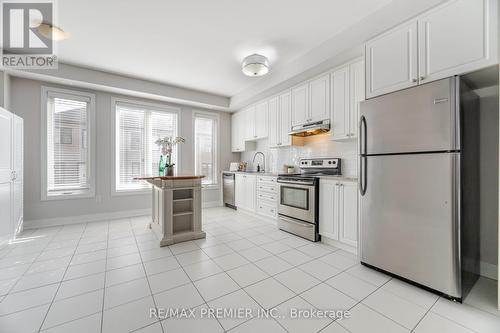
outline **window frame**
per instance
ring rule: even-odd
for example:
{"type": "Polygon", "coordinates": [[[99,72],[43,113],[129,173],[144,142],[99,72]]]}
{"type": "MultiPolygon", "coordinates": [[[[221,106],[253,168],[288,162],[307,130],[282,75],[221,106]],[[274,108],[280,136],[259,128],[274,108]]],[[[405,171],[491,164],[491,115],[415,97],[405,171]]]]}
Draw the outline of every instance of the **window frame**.
{"type": "MultiPolygon", "coordinates": [[[[116,116],[117,112],[116,108],[118,103],[133,105],[153,111],[157,112],[174,113],[177,115],[177,136],[181,136],[181,112],[180,108],[164,104],[154,103],[138,100],[113,96],[111,99],[111,119],[110,126],[111,124],[110,133],[111,151],[112,151],[110,164],[111,166],[111,196],[144,195],[151,195],[151,185],[145,188],[120,190],[117,190],[117,181],[116,183],[117,172],[116,168],[117,164],[117,156],[118,152],[117,147],[117,118],[116,116]]],[[[181,147],[179,144],[177,151],[176,169],[181,169],[181,147]]]]}
{"type": "Polygon", "coordinates": [[[218,113],[196,110],[192,110],[193,148],[193,158],[194,172],[196,172],[196,140],[195,125],[195,121],[197,117],[202,118],[207,118],[215,120],[215,141],[213,145],[213,152],[214,158],[213,158],[215,165],[214,169],[214,173],[217,181],[213,184],[202,184],[202,189],[219,189],[221,184],[220,165],[220,153],[219,149],[220,139],[220,116],[218,113]]]}
{"type": "Polygon", "coordinates": [[[95,198],[96,160],[96,142],[95,138],[96,130],[96,124],[95,120],[96,110],[96,95],[92,93],[82,91],[59,88],[47,86],[42,86],[41,89],[41,172],[41,201],[47,201],[72,199],[95,198]],[[89,190],[83,190],[67,191],[63,191],[66,193],[48,194],[48,135],[48,128],[47,124],[48,114],[48,105],[49,97],[56,97],[88,102],[87,117],[87,126],[88,150],[87,154],[89,169],[89,190]]]}

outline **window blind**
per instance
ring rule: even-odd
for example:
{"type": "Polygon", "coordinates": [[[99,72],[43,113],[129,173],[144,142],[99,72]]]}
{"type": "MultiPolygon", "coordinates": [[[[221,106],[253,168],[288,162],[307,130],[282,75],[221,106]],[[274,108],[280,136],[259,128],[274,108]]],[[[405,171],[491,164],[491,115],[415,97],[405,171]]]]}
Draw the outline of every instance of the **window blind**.
{"type": "Polygon", "coordinates": [[[213,117],[202,115],[195,115],[194,129],[195,143],[195,173],[198,175],[203,175],[206,177],[202,179],[202,184],[207,185],[213,185],[217,184],[217,158],[216,154],[217,132],[217,120],[213,117]]]}
{"type": "Polygon", "coordinates": [[[47,195],[71,194],[75,192],[83,192],[90,189],[90,176],[89,172],[90,158],[88,149],[89,145],[87,133],[88,129],[89,109],[89,101],[83,98],[74,99],[51,96],[48,97],[47,118],[47,195]]]}
{"type": "MultiPolygon", "coordinates": [[[[123,191],[144,189],[149,188],[149,185],[142,181],[133,180],[133,178],[148,175],[158,175],[158,166],[160,155],[160,148],[154,143],[158,138],[162,138],[166,136],[177,136],[177,115],[175,112],[161,111],[146,106],[117,102],[116,107],[116,191],[123,191]]],[[[174,164],[177,156],[177,149],[174,149],[173,156],[174,164]]]]}

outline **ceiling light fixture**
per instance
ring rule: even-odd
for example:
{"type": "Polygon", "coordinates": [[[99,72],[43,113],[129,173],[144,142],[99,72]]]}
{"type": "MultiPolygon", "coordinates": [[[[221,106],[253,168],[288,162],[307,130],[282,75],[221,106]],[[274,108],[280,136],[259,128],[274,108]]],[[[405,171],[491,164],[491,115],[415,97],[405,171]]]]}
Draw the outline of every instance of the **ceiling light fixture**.
{"type": "Polygon", "coordinates": [[[257,77],[265,75],[269,72],[269,64],[268,59],[264,56],[257,54],[253,54],[244,58],[242,64],[242,71],[245,75],[253,77],[257,77]]]}
{"type": "Polygon", "coordinates": [[[43,22],[36,29],[45,37],[52,40],[57,41],[63,40],[69,38],[69,34],[67,33],[62,29],[49,23],[43,22]]]}

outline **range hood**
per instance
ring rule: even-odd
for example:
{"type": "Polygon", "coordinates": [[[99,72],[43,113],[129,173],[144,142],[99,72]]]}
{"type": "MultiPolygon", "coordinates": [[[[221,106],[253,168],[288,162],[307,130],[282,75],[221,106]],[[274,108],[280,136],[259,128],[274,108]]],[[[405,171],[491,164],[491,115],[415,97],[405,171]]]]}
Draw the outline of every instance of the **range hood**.
{"type": "Polygon", "coordinates": [[[304,137],[309,136],[320,134],[327,132],[330,130],[330,122],[327,118],[327,120],[320,121],[312,123],[308,123],[306,124],[293,126],[291,130],[288,134],[294,136],[304,137]]]}

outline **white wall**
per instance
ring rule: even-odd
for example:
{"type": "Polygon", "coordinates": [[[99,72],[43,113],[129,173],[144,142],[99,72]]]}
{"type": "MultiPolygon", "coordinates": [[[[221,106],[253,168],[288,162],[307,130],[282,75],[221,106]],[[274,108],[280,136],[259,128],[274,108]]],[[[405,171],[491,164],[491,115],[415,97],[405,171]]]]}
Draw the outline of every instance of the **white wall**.
{"type": "Polygon", "coordinates": [[[499,107],[498,94],[486,96],[480,98],[480,240],[480,258],[481,262],[493,265],[497,265],[498,259],[498,202],[499,198],[498,187],[498,178],[499,168],[498,163],[499,153],[499,107]]]}
{"type": "MultiPolygon", "coordinates": [[[[139,195],[113,196],[111,187],[112,141],[110,131],[111,123],[111,97],[118,97],[132,98],[127,96],[122,96],[107,92],[87,90],[16,77],[11,77],[11,111],[24,118],[25,130],[25,150],[24,157],[25,161],[24,178],[25,194],[24,211],[25,227],[32,227],[37,225],[55,223],[69,223],[81,220],[77,218],[70,219],[65,217],[84,216],[83,220],[98,217],[89,215],[100,214],[120,214],[125,211],[133,211],[140,212],[150,209],[150,195],[139,195]],[[41,157],[40,148],[41,126],[40,122],[41,102],[41,89],[42,85],[85,91],[96,94],[96,137],[97,141],[96,162],[96,197],[89,199],[74,199],[51,201],[41,201],[40,165],[41,157]]],[[[192,132],[192,107],[170,104],[181,108],[181,114],[180,135],[186,138],[186,143],[181,145],[179,169],[179,173],[192,173],[194,166],[193,160],[194,156],[192,132]]],[[[210,112],[214,112],[220,114],[220,170],[228,168],[230,161],[238,159],[231,153],[230,142],[230,114],[222,112],[204,110],[210,112]]],[[[220,190],[204,190],[204,202],[211,202],[218,201],[221,195],[220,190]]]]}
{"type": "MultiPolygon", "coordinates": [[[[241,153],[241,161],[248,161],[248,168],[255,169],[256,165],[251,164],[256,151],[260,151],[264,153],[266,157],[266,171],[282,173],[284,164],[295,165],[297,170],[300,159],[307,158],[333,157],[342,159],[342,174],[355,177],[357,174],[357,141],[343,142],[334,142],[329,140],[330,134],[323,134],[309,137],[302,139],[303,145],[278,148],[269,148],[267,139],[261,140],[257,142],[255,151],[248,151],[241,153]]],[[[261,163],[261,157],[256,157],[256,163],[261,163]]]]}

